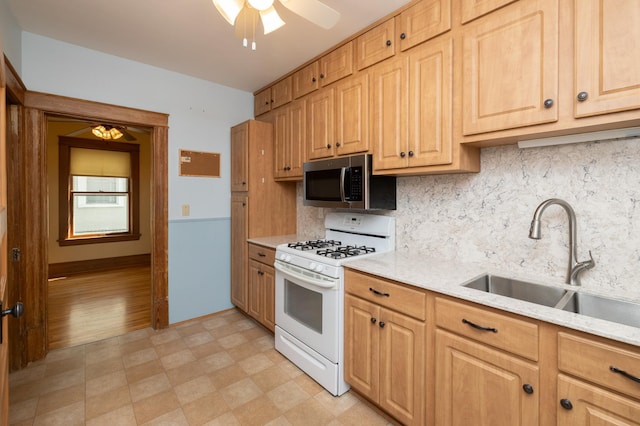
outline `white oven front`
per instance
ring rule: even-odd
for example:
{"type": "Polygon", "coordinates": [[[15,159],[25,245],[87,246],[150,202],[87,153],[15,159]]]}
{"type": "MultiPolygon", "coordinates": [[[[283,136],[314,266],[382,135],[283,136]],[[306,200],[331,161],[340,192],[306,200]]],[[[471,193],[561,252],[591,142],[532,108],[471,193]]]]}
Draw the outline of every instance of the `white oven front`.
{"type": "Polygon", "coordinates": [[[275,293],[276,323],[279,327],[333,363],[339,363],[341,355],[341,333],[343,298],[341,277],[337,278],[330,277],[293,265],[277,261],[275,262],[276,276],[275,293]]]}

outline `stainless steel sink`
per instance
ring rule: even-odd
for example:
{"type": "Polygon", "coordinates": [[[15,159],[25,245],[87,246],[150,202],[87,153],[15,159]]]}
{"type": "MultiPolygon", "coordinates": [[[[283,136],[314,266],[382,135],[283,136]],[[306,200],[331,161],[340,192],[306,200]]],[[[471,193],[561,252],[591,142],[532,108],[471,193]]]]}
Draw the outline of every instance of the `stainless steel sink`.
{"type": "Polygon", "coordinates": [[[471,288],[520,300],[551,307],[555,306],[566,292],[566,290],[538,284],[526,281],[521,281],[494,275],[486,274],[464,285],[466,287],[471,288]]]}
{"type": "Polygon", "coordinates": [[[591,317],[605,320],[640,328],[640,304],[597,296],[589,294],[573,292],[568,292],[567,296],[556,307],[568,312],[572,312],[591,317]]]}

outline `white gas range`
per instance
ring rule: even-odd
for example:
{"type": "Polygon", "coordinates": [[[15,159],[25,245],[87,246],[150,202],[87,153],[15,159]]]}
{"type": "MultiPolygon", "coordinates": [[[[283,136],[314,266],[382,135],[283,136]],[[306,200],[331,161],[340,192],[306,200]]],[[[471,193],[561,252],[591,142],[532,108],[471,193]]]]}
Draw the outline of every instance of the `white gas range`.
{"type": "Polygon", "coordinates": [[[332,212],[325,216],[325,238],[321,240],[303,241],[280,245],[276,249],[276,298],[275,302],[276,314],[275,348],[334,395],[340,395],[350,388],[343,380],[344,271],[342,264],[350,259],[395,250],[395,218],[389,216],[332,212]]]}

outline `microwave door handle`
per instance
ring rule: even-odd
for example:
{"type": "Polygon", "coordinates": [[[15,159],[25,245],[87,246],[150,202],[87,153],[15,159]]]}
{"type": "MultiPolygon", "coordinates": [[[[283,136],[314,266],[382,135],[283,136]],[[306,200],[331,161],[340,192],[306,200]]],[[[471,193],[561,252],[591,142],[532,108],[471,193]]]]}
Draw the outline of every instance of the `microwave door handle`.
{"type": "Polygon", "coordinates": [[[342,203],[347,201],[345,195],[345,187],[346,167],[342,167],[341,169],[340,182],[340,193],[342,203]]]}

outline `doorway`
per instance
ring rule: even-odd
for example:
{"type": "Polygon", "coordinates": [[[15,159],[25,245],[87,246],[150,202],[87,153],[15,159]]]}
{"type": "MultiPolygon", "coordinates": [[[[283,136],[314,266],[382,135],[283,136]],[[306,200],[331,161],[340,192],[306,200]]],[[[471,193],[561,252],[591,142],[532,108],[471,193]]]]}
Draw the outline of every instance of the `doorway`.
{"type": "Polygon", "coordinates": [[[150,198],[151,230],[151,252],[150,256],[151,280],[151,297],[150,310],[151,326],[156,329],[168,327],[168,179],[167,170],[168,116],[164,114],[23,90],[16,121],[8,124],[19,130],[19,136],[11,141],[11,148],[17,154],[20,170],[9,196],[16,199],[19,209],[13,219],[21,229],[16,233],[19,237],[14,243],[21,253],[20,260],[13,269],[19,270],[22,282],[12,284],[20,287],[20,296],[25,306],[25,314],[17,332],[21,349],[11,352],[12,370],[24,367],[30,362],[44,358],[48,350],[47,311],[48,255],[47,173],[46,158],[47,149],[46,126],[48,115],[60,115],[90,122],[102,121],[122,123],[150,129],[151,158],[151,191],[150,198]]]}

